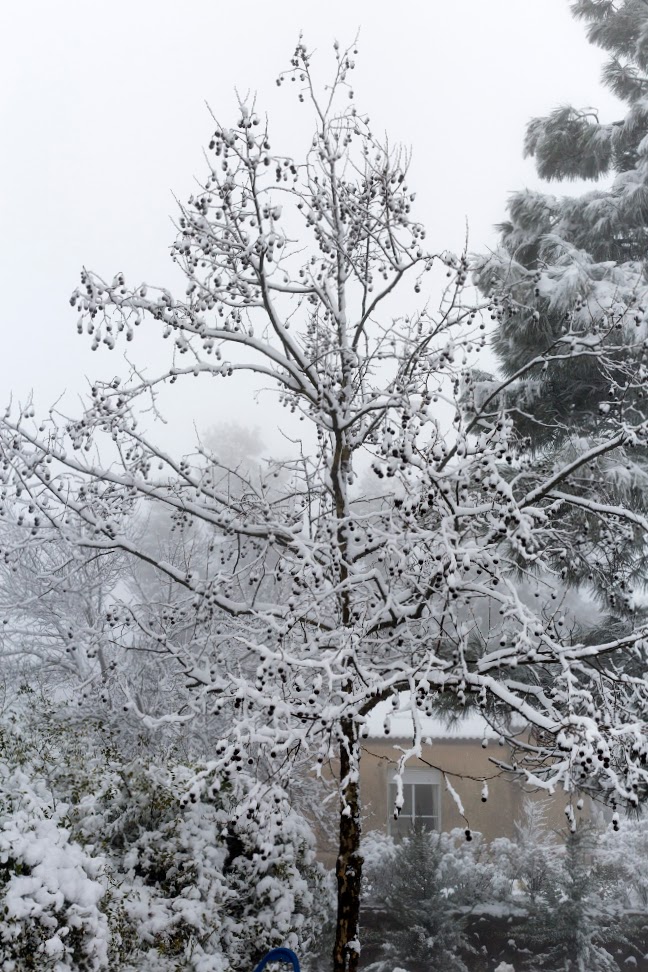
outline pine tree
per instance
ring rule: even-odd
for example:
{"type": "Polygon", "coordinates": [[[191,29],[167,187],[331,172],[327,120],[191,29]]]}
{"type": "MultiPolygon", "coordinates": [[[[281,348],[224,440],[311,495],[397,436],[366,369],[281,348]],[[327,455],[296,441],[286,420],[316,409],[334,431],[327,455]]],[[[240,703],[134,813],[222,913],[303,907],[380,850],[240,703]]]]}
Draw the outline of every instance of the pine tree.
{"type": "Polygon", "coordinates": [[[573,832],[569,831],[565,836],[565,853],[555,883],[549,884],[545,900],[534,904],[530,913],[525,944],[530,944],[535,953],[531,962],[531,968],[541,967],[556,972],[575,970],[586,972],[595,969],[601,972],[617,972],[618,966],[612,953],[621,944],[628,945],[622,926],[622,916],[614,900],[608,900],[599,874],[595,855],[596,835],[592,829],[585,827],[573,832]]]}
{"type": "MultiPolygon", "coordinates": [[[[639,352],[643,375],[648,344],[648,282],[646,261],[648,238],[648,5],[642,0],[580,0],[572,4],[573,15],[587,24],[589,40],[610,53],[602,75],[604,82],[628,107],[625,117],[607,124],[600,121],[595,110],[561,106],[545,117],[530,120],[523,149],[535,160],[539,175],[546,180],[599,180],[595,188],[581,195],[563,197],[527,190],[513,193],[508,204],[508,220],[500,225],[500,246],[481,265],[477,278],[480,288],[491,296],[495,329],[492,344],[504,371],[510,379],[536,355],[537,367],[509,385],[508,398],[517,408],[516,425],[539,462],[552,463],[566,454],[579,457],[594,436],[641,409],[645,388],[629,383],[629,363],[639,352]],[[595,349],[601,340],[612,342],[617,350],[602,369],[595,354],[581,356],[577,362],[553,353],[574,332],[595,349]],[[497,294],[509,292],[515,299],[504,307],[497,294]]],[[[598,515],[586,516],[565,508],[558,514],[572,519],[574,529],[584,532],[593,545],[579,560],[557,564],[565,582],[595,590],[615,620],[634,612],[634,586],[643,579],[644,531],[627,536],[607,559],[598,557],[593,548],[606,527],[598,515]]],[[[641,515],[647,510],[647,451],[637,448],[631,453],[620,450],[582,469],[583,490],[594,482],[610,504],[624,502],[641,515]]]]}
{"type": "Polygon", "coordinates": [[[452,869],[452,856],[456,853],[452,835],[432,833],[416,828],[399,848],[397,855],[387,854],[383,863],[370,874],[374,899],[384,908],[395,928],[386,936],[381,928],[381,939],[387,961],[378,965],[377,969],[393,968],[395,958],[400,963],[420,963],[421,967],[441,968],[450,972],[468,972],[464,957],[474,951],[466,934],[466,918],[461,909],[463,901],[455,899],[452,875],[445,872],[452,869]]]}

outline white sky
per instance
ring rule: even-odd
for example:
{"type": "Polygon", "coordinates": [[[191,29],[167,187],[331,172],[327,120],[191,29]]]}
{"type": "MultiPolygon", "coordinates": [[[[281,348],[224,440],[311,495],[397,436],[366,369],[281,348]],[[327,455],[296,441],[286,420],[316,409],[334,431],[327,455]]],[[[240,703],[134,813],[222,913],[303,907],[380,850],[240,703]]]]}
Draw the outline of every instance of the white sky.
{"type": "MultiPolygon", "coordinates": [[[[172,191],[183,199],[193,190],[192,176],[203,174],[202,148],[213,132],[205,100],[222,121],[234,120],[234,89],[258,91],[258,108],[269,113],[271,128],[295,147],[308,145],[311,132],[291,91],[274,86],[277,73],[287,66],[301,28],[308,47],[320,51],[324,68],[336,36],[343,44],[362,30],[354,82],[358,107],[371,116],[373,127],[412,147],[414,155],[410,185],[418,192],[416,216],[426,224],[431,247],[461,249],[468,219],[472,251],[494,243],[493,224],[504,218],[507,192],[539,184],[531,163],[520,158],[527,119],[563,103],[600,107],[603,120],[622,113],[598,82],[603,55],[587,43],[583,27],[570,18],[568,0],[402,0],[398,4],[363,0],[264,0],[225,3],[221,0],[33,0],[4,4],[0,16],[0,164],[1,406],[12,392],[22,400],[33,387],[38,405],[44,410],[65,388],[70,393],[84,389],[86,376],[107,378],[127,372],[118,352],[90,352],[87,340],[76,335],[76,314],[67,301],[83,264],[108,277],[121,270],[131,283],[165,284],[174,279],[167,250],[174,236],[172,191]]],[[[234,383],[195,386],[178,408],[202,429],[229,418],[264,426],[263,413],[245,389],[236,396],[234,383]]],[[[159,343],[145,340],[128,345],[134,360],[153,369],[159,343]]],[[[274,135],[272,148],[279,152],[281,139],[274,135]]],[[[160,341],[162,356],[171,348],[160,341]]]]}

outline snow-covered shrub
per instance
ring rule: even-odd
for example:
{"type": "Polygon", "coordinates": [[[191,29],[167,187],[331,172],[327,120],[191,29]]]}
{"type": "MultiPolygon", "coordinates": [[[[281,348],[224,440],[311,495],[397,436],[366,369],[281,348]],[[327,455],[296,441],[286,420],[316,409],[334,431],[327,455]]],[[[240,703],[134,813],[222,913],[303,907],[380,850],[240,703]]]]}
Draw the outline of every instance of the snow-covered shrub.
{"type": "Polygon", "coordinates": [[[456,829],[447,834],[438,835],[443,854],[439,873],[447,894],[456,906],[465,911],[486,904],[492,905],[509,900],[511,892],[511,883],[508,875],[501,865],[498,850],[488,843],[479,832],[472,831],[470,841],[466,841],[465,830],[456,829]]]}
{"type": "Polygon", "coordinates": [[[197,769],[180,766],[168,768],[136,762],[106,777],[99,792],[85,797],[75,809],[76,826],[86,841],[101,833],[102,850],[109,854],[122,902],[123,913],[131,922],[139,938],[162,955],[188,955],[198,950],[225,954],[231,968],[246,968],[270,948],[281,945],[306,950],[314,941],[321,922],[326,898],[322,870],[315,860],[313,836],[307,824],[290,806],[285,793],[273,784],[261,789],[261,798],[250,802],[250,793],[259,786],[244,776],[214,792],[192,801],[184,799],[190,781],[197,769]]]}
{"type": "Polygon", "coordinates": [[[391,837],[378,831],[369,831],[363,838],[362,842],[363,870],[363,896],[371,901],[375,898],[376,882],[384,869],[397,858],[399,847],[391,837]]]}
{"type": "Polygon", "coordinates": [[[177,961],[190,955],[200,946],[214,955],[220,954],[221,903],[227,895],[223,873],[227,852],[220,837],[221,826],[213,808],[203,804],[182,808],[180,801],[183,781],[191,771],[181,766],[172,771],[165,767],[135,761],[107,772],[94,793],[88,793],[69,811],[75,831],[83,841],[98,849],[108,858],[110,882],[113,888],[111,917],[121,958],[125,960],[140,948],[161,959],[172,957],[177,961]]]}
{"type": "Polygon", "coordinates": [[[530,904],[528,920],[525,925],[525,945],[530,946],[533,953],[533,966],[557,972],[564,969],[593,970],[600,972],[618,972],[619,967],[612,954],[612,949],[627,940],[623,924],[623,913],[613,889],[607,887],[597,857],[597,835],[593,827],[584,825],[574,832],[566,832],[564,839],[564,852],[554,873],[554,882],[549,884],[545,894],[530,904]]]}
{"type": "Polygon", "coordinates": [[[29,969],[84,972],[107,967],[118,972],[214,972],[252,968],[256,958],[273,946],[287,945],[307,953],[328,916],[329,903],[324,871],[315,860],[313,834],[304,819],[291,808],[286,793],[273,783],[263,786],[244,774],[189,800],[186,794],[202,767],[178,765],[169,760],[125,759],[109,747],[96,752],[93,732],[70,741],[63,728],[39,738],[35,724],[8,716],[0,721],[0,912],[1,972],[25,972],[29,969]]]}
{"type": "Polygon", "coordinates": [[[47,793],[33,784],[26,773],[18,769],[10,769],[0,760],[0,969],[4,972],[20,972],[28,969],[83,972],[95,972],[108,967],[110,934],[106,915],[102,909],[106,891],[103,857],[91,855],[70,837],[70,831],[62,826],[60,814],[52,810],[47,793]]]}
{"type": "Polygon", "coordinates": [[[226,870],[228,893],[224,936],[226,951],[234,968],[248,969],[251,955],[259,958],[270,948],[281,945],[306,952],[317,945],[318,936],[330,913],[330,891],[321,866],[316,862],[314,839],[308,823],[291,808],[286,794],[278,785],[270,784],[259,790],[253,780],[242,777],[223,798],[225,818],[232,854],[226,870]],[[252,790],[260,794],[250,800],[252,790]],[[249,808],[243,812],[237,809],[240,805],[249,808]]]}
{"type": "Polygon", "coordinates": [[[383,952],[387,965],[391,961],[424,963],[453,972],[468,972],[462,956],[471,950],[465,931],[465,919],[459,907],[469,885],[472,866],[477,864],[477,855],[463,855],[458,849],[457,835],[414,830],[408,839],[396,846],[372,835],[365,840],[365,891],[372,904],[380,906],[388,912],[393,929],[389,935],[382,935],[383,952]]]}

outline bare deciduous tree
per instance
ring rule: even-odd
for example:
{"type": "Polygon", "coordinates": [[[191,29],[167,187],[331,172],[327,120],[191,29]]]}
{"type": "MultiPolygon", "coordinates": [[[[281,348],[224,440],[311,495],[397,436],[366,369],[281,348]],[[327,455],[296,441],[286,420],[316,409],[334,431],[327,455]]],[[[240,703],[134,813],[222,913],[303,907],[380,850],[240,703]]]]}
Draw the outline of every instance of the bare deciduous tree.
{"type": "MultiPolygon", "coordinates": [[[[359,773],[365,716],[381,700],[411,708],[414,736],[399,758],[400,769],[422,749],[421,713],[433,711],[440,692],[487,709],[504,731],[511,712],[523,716],[531,732],[517,772],[548,790],[564,783],[636,805],[648,791],[644,721],[648,693],[644,678],[628,673],[627,658],[644,658],[644,628],[598,643],[575,631],[555,607],[555,589],[563,567],[631,537],[642,538],[648,524],[638,513],[601,501],[592,464],[646,442],[648,426],[639,412],[606,423],[586,447],[536,465],[512,420],[506,387],[549,361],[591,358],[604,369],[619,350],[603,329],[590,334],[582,315],[504,382],[484,382],[474,366],[486,341],[484,315],[509,319],[517,310],[513,297],[494,291],[481,307],[467,299],[468,259],[427,252],[424,228],[413,219],[406,156],[377,139],[348,96],[354,51],[336,48],[336,76],[321,95],[312,82],[310,57],[300,41],[288,73],[315,118],[315,133],[303,163],[275,153],[255,107],[242,101],[234,127],[215,126],[205,184],[182,210],[173,255],[188,281],[184,297],[84,271],[73,301],[95,346],[115,347],[150,316],[173,347],[172,362],[159,378],[95,384],[85,413],[74,421],[54,414],[39,428],[28,409],[10,409],[0,429],[5,504],[21,507],[24,529],[56,528],[68,542],[89,552],[114,550],[152,565],[178,593],[147,627],[152,640],[182,667],[194,692],[194,711],[232,712],[231,725],[213,742],[212,761],[194,787],[219,787],[243,768],[268,767],[240,813],[256,814],[269,773],[285,780],[299,759],[319,767],[334,756],[339,788],[338,910],[333,962],[335,972],[358,968],[359,936],[361,795],[359,773]],[[301,448],[277,475],[227,488],[228,473],[209,450],[178,461],[140,430],[140,412],[162,386],[193,376],[233,381],[240,370],[253,372],[278,391],[281,403],[305,424],[301,448]],[[153,501],[192,529],[198,557],[184,565],[159,556],[124,528],[134,502],[153,501]],[[414,304],[436,265],[448,276],[438,312],[414,304]],[[356,478],[370,470],[385,490],[367,502],[356,478]],[[609,526],[589,536],[582,530],[584,513],[609,526]],[[191,639],[174,634],[191,615],[191,639]]],[[[623,345],[627,382],[641,382],[639,342],[623,345]]],[[[626,327],[624,305],[610,310],[609,328],[626,327]]],[[[146,603],[138,607],[140,630],[146,626],[146,603]]]]}

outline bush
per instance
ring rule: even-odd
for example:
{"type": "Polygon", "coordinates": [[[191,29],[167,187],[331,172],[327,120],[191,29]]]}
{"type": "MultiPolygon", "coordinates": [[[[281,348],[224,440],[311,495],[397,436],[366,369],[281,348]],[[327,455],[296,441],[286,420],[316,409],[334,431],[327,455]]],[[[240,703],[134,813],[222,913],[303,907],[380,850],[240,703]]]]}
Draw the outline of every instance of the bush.
{"type": "Polygon", "coordinates": [[[0,763],[0,922],[3,972],[18,972],[23,969],[89,972],[107,968],[109,963],[108,943],[110,938],[107,918],[102,906],[106,893],[104,862],[101,856],[92,856],[73,840],[49,805],[47,792],[33,785],[25,773],[16,769],[10,771],[0,763]]]}
{"type": "Polygon", "coordinates": [[[66,738],[65,729],[41,739],[32,722],[5,718],[0,735],[0,912],[0,940],[3,944],[1,972],[114,970],[212,972],[251,969],[261,954],[278,944],[295,948],[303,954],[314,948],[329,911],[325,873],[315,860],[314,839],[306,821],[291,808],[286,794],[272,782],[263,786],[244,774],[189,800],[190,783],[207,769],[164,761],[127,760],[108,747],[93,752],[93,734],[88,732],[84,746],[66,738]]]}
{"type": "Polygon", "coordinates": [[[365,871],[364,891],[367,916],[369,965],[375,972],[390,972],[396,963],[413,972],[426,972],[430,968],[479,972],[510,963],[519,972],[564,972],[568,970],[618,972],[647,952],[642,919],[648,887],[643,868],[637,866],[648,846],[647,822],[622,822],[619,834],[613,826],[601,830],[584,823],[573,833],[556,834],[547,830],[542,803],[528,802],[513,839],[499,839],[486,844],[474,831],[469,843],[460,829],[448,834],[415,832],[399,845],[381,835],[369,834],[364,841],[365,871]]]}

